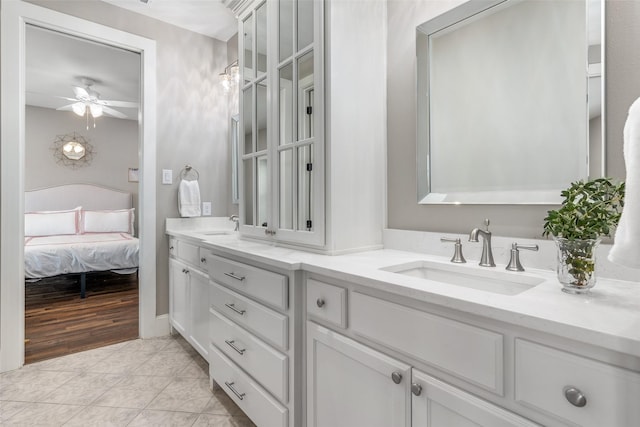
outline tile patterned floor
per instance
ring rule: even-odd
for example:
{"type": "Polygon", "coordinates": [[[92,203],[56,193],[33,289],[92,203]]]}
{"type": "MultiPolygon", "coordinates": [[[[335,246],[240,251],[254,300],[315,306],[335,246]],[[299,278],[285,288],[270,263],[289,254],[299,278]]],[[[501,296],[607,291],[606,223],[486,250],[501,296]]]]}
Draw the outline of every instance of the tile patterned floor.
{"type": "Polygon", "coordinates": [[[135,340],[28,365],[18,370],[0,374],[0,426],[177,426],[256,427],[218,386],[212,391],[209,386],[207,362],[180,336],[135,340]]]}

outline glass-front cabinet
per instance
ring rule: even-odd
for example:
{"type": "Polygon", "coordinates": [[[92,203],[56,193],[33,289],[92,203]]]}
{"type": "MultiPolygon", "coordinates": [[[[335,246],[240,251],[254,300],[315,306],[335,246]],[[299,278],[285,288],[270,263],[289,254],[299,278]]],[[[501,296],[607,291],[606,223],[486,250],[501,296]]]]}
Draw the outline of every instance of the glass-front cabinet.
{"type": "Polygon", "coordinates": [[[322,57],[322,35],[323,3],[311,0],[269,0],[256,2],[240,15],[239,45],[242,76],[241,108],[242,190],[240,205],[241,231],[243,235],[304,245],[321,246],[325,243],[324,196],[324,125],[322,57]]]}

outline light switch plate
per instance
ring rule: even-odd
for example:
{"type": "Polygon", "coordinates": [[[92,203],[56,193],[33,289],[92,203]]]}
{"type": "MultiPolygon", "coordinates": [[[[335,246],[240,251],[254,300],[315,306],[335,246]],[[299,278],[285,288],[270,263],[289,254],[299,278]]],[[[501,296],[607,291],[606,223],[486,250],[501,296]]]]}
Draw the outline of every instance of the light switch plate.
{"type": "Polygon", "coordinates": [[[211,216],[211,206],[212,208],[211,202],[202,202],[202,215],[205,216],[211,216]]]}
{"type": "Polygon", "coordinates": [[[172,184],[173,178],[172,179],[173,171],[170,169],[163,169],[162,172],[162,184],[167,185],[168,185],[172,184]]]}

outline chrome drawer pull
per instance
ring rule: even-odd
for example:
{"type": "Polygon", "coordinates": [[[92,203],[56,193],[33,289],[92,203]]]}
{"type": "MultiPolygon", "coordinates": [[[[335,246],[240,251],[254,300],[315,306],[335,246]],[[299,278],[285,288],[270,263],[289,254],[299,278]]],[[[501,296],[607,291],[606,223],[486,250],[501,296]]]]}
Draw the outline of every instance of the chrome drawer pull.
{"type": "Polygon", "coordinates": [[[587,402],[586,396],[577,388],[570,386],[566,386],[563,390],[565,396],[568,402],[577,407],[582,407],[586,406],[587,402]]]}
{"type": "Polygon", "coordinates": [[[225,384],[240,400],[244,400],[245,393],[240,393],[233,387],[235,383],[233,382],[226,382],[225,380],[225,384]]]}
{"type": "Polygon", "coordinates": [[[402,380],[402,374],[399,372],[393,372],[391,375],[391,377],[392,381],[396,384],[400,384],[400,383],[402,380]]]}
{"type": "Polygon", "coordinates": [[[320,298],[318,298],[316,302],[317,306],[317,307],[322,308],[325,304],[325,303],[324,299],[320,298]]]}
{"type": "Polygon", "coordinates": [[[243,355],[246,350],[247,349],[239,349],[235,344],[235,340],[225,340],[225,343],[238,353],[241,355],[243,355]]]}
{"type": "Polygon", "coordinates": [[[411,385],[411,389],[412,393],[416,396],[420,396],[422,392],[422,387],[421,385],[416,383],[412,383],[411,385]]]}
{"type": "Polygon", "coordinates": [[[241,310],[236,308],[234,303],[230,304],[226,303],[225,306],[235,312],[241,315],[244,315],[246,311],[247,310],[241,310]]]}
{"type": "Polygon", "coordinates": [[[225,275],[239,281],[243,281],[245,280],[245,276],[238,276],[233,273],[234,272],[230,273],[224,272],[224,276],[225,275]]]}

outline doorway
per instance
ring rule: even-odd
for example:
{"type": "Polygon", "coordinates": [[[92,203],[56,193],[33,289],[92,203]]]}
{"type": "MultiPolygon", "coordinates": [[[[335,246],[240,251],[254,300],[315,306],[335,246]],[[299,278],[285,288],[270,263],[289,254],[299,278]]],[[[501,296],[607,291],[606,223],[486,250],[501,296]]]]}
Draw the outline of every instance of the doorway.
{"type": "Polygon", "coordinates": [[[137,203],[139,182],[127,172],[139,170],[139,138],[138,113],[140,105],[140,53],[27,24],[25,35],[25,245],[25,364],[138,338],[138,275],[130,266],[138,267],[137,203]],[[47,227],[33,228],[34,220],[56,216],[59,209],[78,209],[70,215],[78,220],[74,232],[59,229],[65,222],[52,219],[47,227]],[[99,211],[93,202],[95,191],[104,188],[118,191],[113,201],[106,190],[99,211]],[[90,221],[85,228],[84,218],[102,214],[103,227],[97,228],[90,221]],[[87,185],[89,196],[79,189],[78,184],[87,185]],[[119,195],[123,193],[129,195],[124,206],[119,195]],[[114,221],[130,214],[132,221],[114,221]],[[55,198],[46,192],[57,187],[55,198]],[[85,291],[78,292],[83,282],[85,291]]]}
{"type": "Polygon", "coordinates": [[[16,249],[24,246],[25,135],[25,66],[24,62],[26,25],[32,25],[137,52],[141,58],[141,111],[139,115],[140,178],[139,195],[140,240],[139,275],[139,337],[146,338],[164,334],[166,319],[157,319],[156,314],[155,258],[156,246],[156,193],[156,163],[155,140],[156,127],[155,104],[156,79],[155,74],[155,42],[148,39],[20,1],[3,1],[0,30],[1,54],[1,117],[0,180],[1,192],[0,233],[2,237],[0,244],[0,372],[15,369],[24,364],[24,321],[25,293],[24,252],[16,249]]]}

